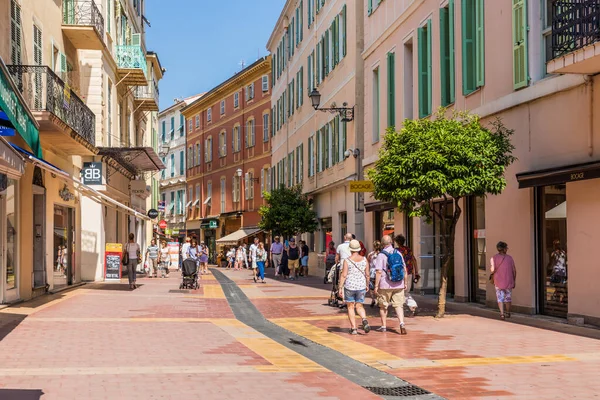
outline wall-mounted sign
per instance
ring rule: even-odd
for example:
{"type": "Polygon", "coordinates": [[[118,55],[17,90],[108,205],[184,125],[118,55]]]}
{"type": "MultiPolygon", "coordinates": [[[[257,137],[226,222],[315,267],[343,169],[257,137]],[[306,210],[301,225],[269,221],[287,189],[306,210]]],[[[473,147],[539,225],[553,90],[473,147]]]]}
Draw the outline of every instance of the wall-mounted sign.
{"type": "Polygon", "coordinates": [[[166,229],[168,225],[166,221],[165,220],[161,220],[159,223],[159,227],[164,230],[165,229],[166,229]]]}
{"type": "Polygon", "coordinates": [[[135,195],[143,198],[147,197],[149,193],[148,192],[146,182],[143,180],[134,180],[130,182],[130,187],[131,195],[135,195]]]}
{"type": "Polygon", "coordinates": [[[158,211],[160,212],[164,212],[165,210],[165,202],[163,201],[159,201],[158,204],[158,211]]]}
{"type": "Polygon", "coordinates": [[[102,174],[103,168],[101,162],[83,162],[83,168],[81,172],[82,176],[82,183],[88,185],[102,185],[102,174]]]}
{"type": "Polygon", "coordinates": [[[349,183],[350,192],[373,192],[374,190],[374,186],[372,182],[370,181],[353,181],[349,183]]]}
{"type": "Polygon", "coordinates": [[[154,219],[158,217],[159,216],[159,212],[155,209],[150,209],[147,214],[149,218],[154,219]]]}

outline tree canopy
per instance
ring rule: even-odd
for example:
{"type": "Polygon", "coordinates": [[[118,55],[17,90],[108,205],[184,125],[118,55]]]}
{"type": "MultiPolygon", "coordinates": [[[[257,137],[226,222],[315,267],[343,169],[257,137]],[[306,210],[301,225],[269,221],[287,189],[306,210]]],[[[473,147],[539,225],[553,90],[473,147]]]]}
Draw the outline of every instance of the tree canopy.
{"type": "Polygon", "coordinates": [[[313,209],[307,195],[303,194],[301,186],[299,185],[288,188],[282,185],[278,188],[273,190],[269,193],[264,193],[266,204],[260,207],[259,212],[262,218],[259,224],[259,228],[269,231],[287,238],[302,233],[309,232],[313,232],[317,229],[318,225],[316,212],[313,209]]]}

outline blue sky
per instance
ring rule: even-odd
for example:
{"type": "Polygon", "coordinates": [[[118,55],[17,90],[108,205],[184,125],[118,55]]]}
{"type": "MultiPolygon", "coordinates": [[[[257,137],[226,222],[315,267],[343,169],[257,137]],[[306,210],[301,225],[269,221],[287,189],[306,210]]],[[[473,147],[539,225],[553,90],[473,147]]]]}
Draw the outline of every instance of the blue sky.
{"type": "Polygon", "coordinates": [[[159,85],[161,111],[173,104],[173,99],[186,97],[209,90],[228,78],[241,69],[240,61],[244,60],[246,66],[255,61],[258,57],[267,55],[266,43],[286,1],[283,0],[146,0],[146,15],[152,25],[147,30],[146,42],[148,50],[157,52],[162,65],[168,70],[159,85]]]}

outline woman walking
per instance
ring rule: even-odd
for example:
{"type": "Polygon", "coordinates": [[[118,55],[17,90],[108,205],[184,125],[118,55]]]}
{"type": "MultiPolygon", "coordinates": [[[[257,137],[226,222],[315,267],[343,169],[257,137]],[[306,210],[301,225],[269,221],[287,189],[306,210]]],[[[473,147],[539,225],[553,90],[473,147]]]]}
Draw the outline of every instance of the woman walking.
{"type": "Polygon", "coordinates": [[[372,308],[376,305],[377,299],[375,292],[376,270],[375,265],[375,261],[381,250],[382,250],[381,243],[378,239],[373,242],[373,250],[367,256],[367,260],[369,264],[370,277],[369,286],[371,296],[372,300],[370,307],[372,308]]]}
{"type": "Polygon", "coordinates": [[[199,247],[199,257],[200,269],[201,269],[200,273],[203,274],[208,274],[208,248],[202,240],[199,247]]]}
{"type": "Polygon", "coordinates": [[[243,267],[244,261],[244,252],[242,247],[241,245],[237,247],[235,254],[236,254],[235,259],[235,266],[234,270],[239,270],[243,267]]]}
{"type": "Polygon", "coordinates": [[[343,260],[343,266],[340,284],[339,294],[344,297],[347,306],[348,316],[351,325],[350,334],[356,336],[357,332],[355,317],[356,311],[362,319],[362,326],[365,333],[368,333],[371,329],[366,318],[366,314],[363,305],[366,292],[368,287],[369,275],[369,266],[365,257],[360,255],[361,247],[359,241],[353,239],[348,246],[352,256],[343,260]]]}
{"type": "Polygon", "coordinates": [[[497,245],[497,249],[498,253],[492,257],[490,261],[491,265],[491,276],[493,278],[501,319],[510,318],[510,308],[512,300],[512,291],[515,287],[516,277],[516,267],[513,258],[507,254],[508,246],[505,242],[500,241],[497,245]]]}
{"type": "Polygon", "coordinates": [[[135,237],[133,233],[130,233],[128,242],[125,246],[123,253],[123,265],[127,267],[128,272],[129,288],[133,289],[137,288],[136,281],[136,273],[137,265],[139,264],[141,256],[140,248],[139,244],[135,243],[134,238],[135,237]]]}
{"type": "Polygon", "coordinates": [[[152,239],[150,246],[147,247],[146,251],[145,256],[149,271],[148,270],[149,277],[158,277],[158,268],[159,248],[157,244],[155,239],[152,239]]]}
{"type": "Polygon", "coordinates": [[[258,269],[258,275],[260,278],[262,283],[265,283],[265,265],[267,258],[267,253],[263,242],[258,243],[258,248],[256,251],[256,261],[258,269]]]}
{"type": "Polygon", "coordinates": [[[160,258],[160,265],[161,273],[163,278],[167,276],[168,274],[169,267],[170,261],[170,257],[169,250],[167,246],[167,242],[164,240],[161,241],[160,258]]]}

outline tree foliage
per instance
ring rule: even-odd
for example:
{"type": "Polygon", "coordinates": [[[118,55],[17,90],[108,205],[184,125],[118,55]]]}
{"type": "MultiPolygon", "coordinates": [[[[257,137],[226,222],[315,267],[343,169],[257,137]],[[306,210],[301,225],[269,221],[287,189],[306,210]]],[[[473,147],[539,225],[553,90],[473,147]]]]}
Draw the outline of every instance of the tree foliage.
{"type": "Polygon", "coordinates": [[[305,232],[313,232],[318,228],[317,216],[307,196],[302,193],[302,189],[299,185],[289,188],[282,186],[270,192],[265,194],[266,205],[260,206],[259,213],[262,218],[259,224],[260,228],[274,233],[287,238],[305,232]]]}
{"type": "Polygon", "coordinates": [[[478,116],[464,112],[455,112],[448,118],[446,109],[440,109],[433,119],[405,120],[400,131],[389,129],[374,168],[368,171],[368,176],[375,186],[374,197],[379,200],[393,203],[410,216],[425,217],[430,221],[434,214],[439,217],[443,249],[440,296],[438,303],[438,316],[444,316],[448,269],[454,254],[455,228],[461,214],[460,201],[465,196],[481,196],[500,194],[506,186],[505,170],[515,159],[511,152],[515,149],[510,140],[513,131],[505,127],[500,120],[496,120],[487,127],[482,126],[478,116]],[[449,219],[446,212],[448,206],[454,206],[449,219]],[[441,206],[438,210],[432,205],[441,199],[441,206]]]}

